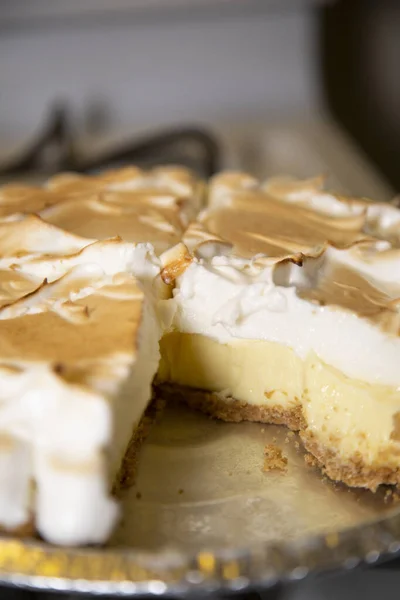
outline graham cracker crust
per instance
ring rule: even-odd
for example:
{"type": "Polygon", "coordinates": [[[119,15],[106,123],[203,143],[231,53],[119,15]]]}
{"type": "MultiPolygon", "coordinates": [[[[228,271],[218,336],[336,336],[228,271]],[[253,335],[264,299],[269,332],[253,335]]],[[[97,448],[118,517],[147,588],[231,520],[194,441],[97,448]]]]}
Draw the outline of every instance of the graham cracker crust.
{"type": "Polygon", "coordinates": [[[34,537],[38,537],[36,534],[35,521],[32,515],[31,518],[25,523],[17,527],[9,529],[4,527],[0,526],[0,534],[2,535],[23,538],[34,537]]]}
{"type": "Polygon", "coordinates": [[[375,491],[381,485],[394,485],[400,487],[400,468],[370,465],[365,463],[360,455],[353,456],[350,460],[343,462],[339,455],[319,442],[315,435],[309,430],[300,403],[289,410],[284,410],[278,406],[256,406],[244,403],[229,397],[224,399],[216,393],[206,391],[168,383],[158,383],[156,387],[157,394],[168,401],[176,401],[181,402],[192,408],[219,419],[230,422],[252,421],[269,424],[284,425],[293,430],[298,431],[304,447],[309,454],[305,454],[305,460],[308,465],[318,468],[332,480],[344,483],[350,487],[360,487],[375,491]]]}
{"type": "Polygon", "coordinates": [[[368,489],[375,492],[380,485],[400,485],[400,468],[380,467],[375,467],[372,465],[367,465],[362,459],[361,455],[355,455],[345,463],[342,462],[338,454],[320,444],[313,433],[307,430],[300,431],[301,439],[305,448],[310,454],[305,457],[307,464],[317,467],[332,480],[344,483],[350,487],[359,487],[368,489]]]}
{"type": "Polygon", "coordinates": [[[161,413],[165,405],[165,400],[161,397],[153,397],[153,398],[142,417],[129,442],[125,455],[118,473],[115,479],[112,490],[112,494],[117,497],[134,484],[136,476],[141,447],[148,436],[154,423],[161,413]]]}
{"type": "Polygon", "coordinates": [[[284,456],[282,451],[279,447],[274,444],[267,444],[264,448],[264,462],[262,470],[263,472],[267,472],[275,470],[286,472],[287,468],[288,460],[286,456],[284,456]]]}
{"type": "Polygon", "coordinates": [[[159,383],[156,387],[158,397],[164,398],[168,401],[173,400],[184,403],[191,408],[198,410],[213,417],[229,422],[251,421],[269,424],[285,425],[291,429],[296,431],[305,428],[306,424],[303,415],[301,405],[296,405],[291,409],[283,409],[278,406],[260,406],[252,405],[242,402],[230,397],[222,397],[216,393],[168,383],[159,383]]]}

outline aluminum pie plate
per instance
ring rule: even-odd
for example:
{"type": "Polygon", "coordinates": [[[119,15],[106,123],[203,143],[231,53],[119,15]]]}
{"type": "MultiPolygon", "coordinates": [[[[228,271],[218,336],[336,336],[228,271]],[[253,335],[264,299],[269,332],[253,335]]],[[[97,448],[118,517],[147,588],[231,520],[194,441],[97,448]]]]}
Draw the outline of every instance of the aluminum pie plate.
{"type": "Polygon", "coordinates": [[[371,562],[400,549],[400,504],[396,505],[388,489],[373,493],[362,490],[351,490],[327,480],[315,469],[307,465],[297,438],[282,427],[248,423],[233,424],[218,422],[180,406],[168,406],[154,426],[141,452],[136,484],[124,496],[124,517],[109,546],[80,549],[57,548],[32,540],[2,538],[0,542],[0,581],[35,588],[110,594],[175,594],[226,589],[237,590],[255,586],[265,588],[278,581],[301,578],[312,572],[341,567],[350,568],[363,561],[371,562]],[[279,446],[288,459],[288,472],[263,472],[264,446],[272,443],[279,446]]]}

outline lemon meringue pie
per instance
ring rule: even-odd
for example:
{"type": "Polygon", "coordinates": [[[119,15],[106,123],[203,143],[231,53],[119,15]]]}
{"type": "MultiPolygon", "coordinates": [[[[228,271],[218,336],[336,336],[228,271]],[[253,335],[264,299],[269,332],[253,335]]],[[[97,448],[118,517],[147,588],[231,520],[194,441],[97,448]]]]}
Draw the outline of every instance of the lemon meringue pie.
{"type": "Polygon", "coordinates": [[[145,171],[132,167],[94,176],[63,174],[50,179],[45,186],[6,185],[0,191],[0,528],[14,531],[30,522],[43,538],[57,544],[85,544],[106,542],[118,517],[118,505],[110,490],[118,480],[125,455],[151,399],[153,380],[158,396],[175,397],[215,417],[231,421],[250,420],[284,425],[298,431],[308,452],[330,478],[374,490],[381,484],[400,484],[400,342],[399,331],[400,273],[400,210],[390,205],[328,193],[322,176],[302,181],[287,177],[272,178],[263,183],[244,173],[223,173],[214,177],[207,187],[186,169],[168,167],[145,171]]]}

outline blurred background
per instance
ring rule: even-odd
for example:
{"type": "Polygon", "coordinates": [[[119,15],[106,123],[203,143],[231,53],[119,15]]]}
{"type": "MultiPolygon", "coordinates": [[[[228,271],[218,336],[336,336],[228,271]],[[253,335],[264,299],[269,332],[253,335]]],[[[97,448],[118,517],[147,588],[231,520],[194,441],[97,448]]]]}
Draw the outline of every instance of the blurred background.
{"type": "Polygon", "coordinates": [[[330,173],[332,186],[353,193],[387,199],[400,188],[400,172],[397,159],[400,147],[400,79],[397,73],[400,55],[400,3],[396,0],[329,1],[317,0],[29,0],[0,0],[0,175],[33,177],[61,169],[91,170],[126,162],[184,162],[207,174],[219,167],[238,167],[262,176],[285,171],[301,176],[323,171],[330,173]]]}

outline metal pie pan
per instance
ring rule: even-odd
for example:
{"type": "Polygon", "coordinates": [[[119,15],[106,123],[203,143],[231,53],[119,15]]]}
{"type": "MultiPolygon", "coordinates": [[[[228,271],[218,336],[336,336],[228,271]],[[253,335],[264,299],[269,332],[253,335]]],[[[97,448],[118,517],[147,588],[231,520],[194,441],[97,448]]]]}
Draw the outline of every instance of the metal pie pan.
{"type": "Polygon", "coordinates": [[[384,489],[374,494],[363,490],[353,490],[326,480],[319,471],[306,465],[298,438],[282,427],[250,423],[230,424],[215,421],[182,407],[169,406],[154,427],[141,452],[137,482],[126,494],[123,501],[123,519],[110,544],[103,548],[58,548],[37,541],[5,537],[0,538],[0,581],[10,584],[38,589],[117,595],[148,594],[158,595],[270,587],[277,582],[302,578],[311,573],[340,568],[353,568],[362,561],[370,563],[400,551],[400,507],[392,490],[384,489]],[[262,471],[265,444],[277,445],[288,460],[288,471],[262,471]]]}

